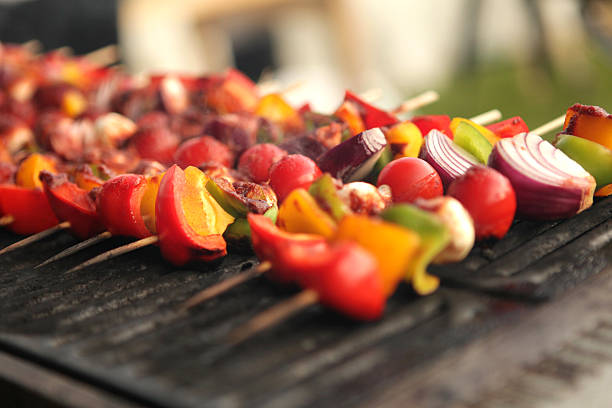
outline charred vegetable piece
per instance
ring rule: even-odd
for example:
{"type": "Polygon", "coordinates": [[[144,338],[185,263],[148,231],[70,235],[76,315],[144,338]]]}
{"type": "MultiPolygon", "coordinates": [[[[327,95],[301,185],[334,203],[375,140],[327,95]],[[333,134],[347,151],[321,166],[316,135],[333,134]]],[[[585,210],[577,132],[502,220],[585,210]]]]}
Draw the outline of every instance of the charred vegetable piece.
{"type": "Polygon", "coordinates": [[[566,116],[563,133],[569,134],[587,139],[600,144],[612,150],[612,116],[602,108],[597,106],[588,106],[579,104],[575,104],[568,109],[566,116]]]}
{"type": "Polygon", "coordinates": [[[206,184],[206,189],[223,209],[234,217],[239,218],[244,218],[248,212],[259,214],[263,214],[273,207],[277,208],[274,192],[268,186],[247,182],[234,182],[233,184],[223,178],[217,178],[215,179],[209,179],[206,184]]]}
{"type": "Polygon", "coordinates": [[[404,121],[390,127],[385,133],[387,141],[396,159],[403,157],[418,157],[423,141],[423,135],[417,126],[410,121],[404,121]]]}
{"type": "Polygon", "coordinates": [[[444,224],[435,216],[412,205],[406,204],[399,204],[386,209],[381,215],[384,220],[397,224],[410,230],[418,234],[420,241],[420,245],[416,253],[412,258],[410,264],[407,269],[405,275],[406,280],[410,282],[417,293],[421,295],[429,294],[436,290],[439,284],[439,278],[428,274],[426,268],[441,251],[447,246],[450,239],[450,235],[448,230],[444,224]]]}

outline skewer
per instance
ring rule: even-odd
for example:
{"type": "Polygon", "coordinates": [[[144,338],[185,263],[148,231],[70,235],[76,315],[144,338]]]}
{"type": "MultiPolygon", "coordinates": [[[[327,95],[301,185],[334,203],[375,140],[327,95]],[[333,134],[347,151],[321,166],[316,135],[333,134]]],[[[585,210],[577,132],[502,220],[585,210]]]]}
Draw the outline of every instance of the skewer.
{"type": "Polygon", "coordinates": [[[0,255],[4,254],[23,247],[35,242],[39,241],[62,230],[67,229],[71,226],[69,222],[62,222],[62,223],[30,236],[14,243],[0,250],[0,255]]]}
{"type": "Polygon", "coordinates": [[[502,117],[502,113],[497,108],[492,110],[488,111],[470,118],[471,121],[476,123],[480,125],[485,125],[500,120],[502,117]]]}
{"type": "Polygon", "coordinates": [[[119,51],[118,46],[114,44],[109,44],[111,45],[104,46],[88,53],[83,55],[82,57],[87,60],[98,65],[103,66],[108,66],[117,63],[119,59],[119,51]]]}
{"type": "Polygon", "coordinates": [[[396,108],[391,111],[392,114],[398,114],[413,111],[430,104],[436,102],[439,98],[439,93],[432,90],[428,90],[404,102],[396,108]]]}
{"type": "Polygon", "coordinates": [[[159,239],[157,235],[153,235],[125,245],[119,247],[103,253],[80,264],[70,269],[65,273],[72,273],[87,267],[101,262],[106,261],[121,255],[156,243],[159,239]]]}
{"type": "Polygon", "coordinates": [[[557,129],[561,128],[564,124],[566,115],[564,114],[534,129],[531,132],[541,136],[542,135],[550,132],[557,129]]]}
{"type": "Polygon", "coordinates": [[[229,334],[227,339],[230,345],[236,345],[243,342],[251,337],[264,330],[285,320],[289,317],[310,306],[317,303],[319,299],[318,293],[310,289],[306,289],[286,300],[273,306],[257,315],[244,324],[233,330],[229,334]]]}
{"type": "Polygon", "coordinates": [[[0,226],[5,226],[9,225],[14,221],[14,217],[11,215],[7,215],[0,217],[0,226]]]}
{"type": "Polygon", "coordinates": [[[87,248],[105,240],[111,238],[112,234],[108,231],[106,231],[99,234],[84,241],[78,243],[66,249],[46,260],[40,264],[34,267],[34,270],[56,261],[62,259],[75,253],[83,249],[87,248]]]}
{"type": "Polygon", "coordinates": [[[243,271],[232,277],[217,283],[201,291],[190,298],[179,307],[179,312],[184,312],[193,307],[209,300],[239,285],[263,274],[271,268],[271,262],[265,261],[256,266],[243,271]]]}

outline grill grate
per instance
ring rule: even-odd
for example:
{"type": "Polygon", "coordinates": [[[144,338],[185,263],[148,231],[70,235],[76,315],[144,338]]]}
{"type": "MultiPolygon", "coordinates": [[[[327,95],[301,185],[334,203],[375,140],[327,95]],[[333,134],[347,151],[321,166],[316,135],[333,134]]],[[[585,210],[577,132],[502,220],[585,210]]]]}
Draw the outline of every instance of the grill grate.
{"type": "MultiPolygon", "coordinates": [[[[197,291],[252,265],[256,261],[249,254],[232,254],[216,265],[202,265],[195,269],[174,270],[164,263],[156,248],[148,248],[72,274],[65,273],[71,266],[125,241],[113,239],[41,269],[33,271],[32,267],[75,242],[67,233],[3,257],[0,272],[0,348],[32,360],[145,405],[182,407],[203,406],[356,406],[368,401],[384,402],[388,391],[408,377],[417,382],[426,368],[448,354],[517,322],[539,308],[538,302],[554,298],[606,266],[609,243],[612,239],[612,198],[597,201],[593,209],[564,222],[518,222],[504,240],[478,248],[461,264],[435,268],[447,286],[429,297],[418,298],[405,286],[389,301],[386,317],[379,322],[359,325],[316,306],[237,347],[230,348],[222,341],[230,330],[266,308],[291,295],[258,278],[184,314],[177,313],[176,307],[197,291]]],[[[571,375],[581,370],[558,365],[550,368],[571,375]]],[[[0,233],[0,246],[16,240],[16,236],[0,233]]],[[[451,402],[455,394],[449,393],[445,401],[451,402]]]]}

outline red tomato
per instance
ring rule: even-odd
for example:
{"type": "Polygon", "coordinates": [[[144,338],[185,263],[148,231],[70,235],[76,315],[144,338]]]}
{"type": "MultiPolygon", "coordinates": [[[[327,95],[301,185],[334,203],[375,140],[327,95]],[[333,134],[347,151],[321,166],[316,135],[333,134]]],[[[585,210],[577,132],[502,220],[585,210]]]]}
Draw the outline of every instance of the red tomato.
{"type": "Polygon", "coordinates": [[[238,165],[238,170],[249,177],[254,183],[262,183],[268,180],[271,166],[282,158],[287,155],[286,151],[272,144],[266,143],[255,145],[246,150],[240,157],[238,165]]]}
{"type": "Polygon", "coordinates": [[[202,136],[202,137],[190,139],[181,144],[174,155],[174,162],[184,169],[189,166],[199,166],[204,163],[209,162],[217,162],[228,168],[233,167],[234,159],[234,155],[227,146],[214,138],[210,136],[202,136]]]}
{"type": "Polygon", "coordinates": [[[299,154],[295,154],[286,156],[271,166],[270,171],[270,185],[276,194],[280,204],[288,194],[295,189],[300,188],[308,189],[314,180],[321,175],[321,171],[314,161],[307,157],[299,154]]]}
{"type": "Polygon", "coordinates": [[[391,188],[393,202],[412,202],[419,198],[433,198],[443,195],[443,185],[440,177],[433,167],[428,163],[422,159],[411,157],[404,157],[393,161],[386,165],[379,174],[377,185],[380,186],[386,184],[391,188]]]}
{"type": "Polygon", "coordinates": [[[502,238],[510,228],[516,211],[516,197],[510,181],[503,175],[492,168],[481,166],[476,166],[471,168],[463,175],[454,180],[448,188],[448,194],[461,202],[472,217],[474,223],[477,240],[490,237],[502,238]]]}

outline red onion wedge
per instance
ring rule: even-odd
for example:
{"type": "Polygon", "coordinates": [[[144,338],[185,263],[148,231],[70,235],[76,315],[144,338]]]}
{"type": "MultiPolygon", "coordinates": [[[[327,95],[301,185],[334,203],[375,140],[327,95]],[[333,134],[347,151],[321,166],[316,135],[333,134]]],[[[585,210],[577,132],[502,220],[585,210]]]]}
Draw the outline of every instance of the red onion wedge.
{"type": "Polygon", "coordinates": [[[420,153],[420,158],[428,162],[439,174],[445,189],[453,180],[462,175],[472,166],[479,164],[479,161],[472,155],[456,144],[447,136],[441,132],[434,129],[425,136],[423,146],[420,153]]]}
{"type": "Polygon", "coordinates": [[[578,164],[564,153],[534,133],[522,133],[513,137],[500,140],[495,146],[487,164],[505,175],[510,181],[516,193],[517,201],[517,213],[522,217],[534,219],[556,219],[570,217],[584,210],[592,205],[594,192],[596,184],[595,179],[578,164]]]}

